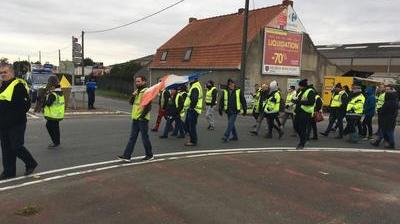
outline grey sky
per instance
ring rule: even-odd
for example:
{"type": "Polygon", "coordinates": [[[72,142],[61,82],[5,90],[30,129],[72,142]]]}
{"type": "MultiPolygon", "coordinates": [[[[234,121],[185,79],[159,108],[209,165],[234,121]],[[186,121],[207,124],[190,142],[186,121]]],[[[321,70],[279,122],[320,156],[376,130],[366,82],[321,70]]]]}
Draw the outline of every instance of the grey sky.
{"type": "MultiPolygon", "coordinates": [[[[71,35],[79,36],[82,30],[98,30],[126,23],[154,12],[173,3],[178,0],[137,0],[133,1],[119,0],[19,0],[1,0],[0,11],[0,57],[6,57],[12,60],[25,59],[30,55],[31,60],[38,60],[38,51],[42,50],[42,61],[49,61],[57,64],[58,58],[57,49],[62,48],[62,59],[71,59],[71,35]]],[[[294,7],[315,44],[354,43],[369,42],[400,41],[400,32],[398,18],[398,14],[400,10],[400,0],[294,0],[294,7]]],[[[88,34],[85,39],[86,56],[110,64],[122,62],[153,53],[160,46],[187,24],[189,17],[205,18],[235,12],[244,5],[244,0],[187,0],[181,4],[145,21],[117,30],[106,33],[94,34],[88,34]]],[[[281,3],[281,0],[250,0],[250,9],[264,7],[281,3]]]]}

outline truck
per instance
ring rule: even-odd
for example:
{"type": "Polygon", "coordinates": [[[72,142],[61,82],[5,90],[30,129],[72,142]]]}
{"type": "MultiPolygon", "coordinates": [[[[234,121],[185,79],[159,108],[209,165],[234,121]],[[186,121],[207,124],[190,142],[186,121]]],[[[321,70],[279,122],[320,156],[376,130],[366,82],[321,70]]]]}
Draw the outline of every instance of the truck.
{"type": "Polygon", "coordinates": [[[368,86],[373,86],[375,87],[382,83],[373,79],[356,77],[342,76],[325,76],[324,78],[324,82],[322,94],[323,106],[325,107],[329,107],[330,105],[331,100],[332,96],[332,91],[337,83],[341,83],[342,87],[347,85],[350,89],[353,84],[356,84],[361,85],[362,89],[366,89],[364,88],[368,86]]]}
{"type": "Polygon", "coordinates": [[[47,85],[48,81],[48,78],[53,75],[53,73],[51,69],[46,68],[43,68],[39,69],[32,69],[32,71],[25,76],[27,82],[30,87],[30,91],[29,93],[32,103],[36,102],[38,97],[38,93],[40,89],[45,89],[47,85]]]}

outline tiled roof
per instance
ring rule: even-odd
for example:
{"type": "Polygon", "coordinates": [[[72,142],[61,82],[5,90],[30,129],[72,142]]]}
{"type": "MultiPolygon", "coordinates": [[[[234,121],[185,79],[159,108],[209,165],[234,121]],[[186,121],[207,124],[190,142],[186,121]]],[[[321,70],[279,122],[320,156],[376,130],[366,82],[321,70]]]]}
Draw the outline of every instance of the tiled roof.
{"type": "MultiPolygon", "coordinates": [[[[221,68],[238,69],[240,64],[241,58],[242,31],[243,27],[243,14],[237,13],[233,14],[192,21],[179,32],[158,49],[150,68],[184,68],[188,69],[197,68],[203,68],[207,69],[212,68],[221,68]],[[185,53],[188,48],[192,48],[192,52],[191,59],[187,61],[183,61],[185,53]],[[167,59],[164,62],[160,60],[164,51],[168,51],[167,59]]],[[[285,6],[279,5],[253,10],[249,12],[249,18],[248,41],[253,40],[259,32],[281,12],[283,11],[285,6]]]]}

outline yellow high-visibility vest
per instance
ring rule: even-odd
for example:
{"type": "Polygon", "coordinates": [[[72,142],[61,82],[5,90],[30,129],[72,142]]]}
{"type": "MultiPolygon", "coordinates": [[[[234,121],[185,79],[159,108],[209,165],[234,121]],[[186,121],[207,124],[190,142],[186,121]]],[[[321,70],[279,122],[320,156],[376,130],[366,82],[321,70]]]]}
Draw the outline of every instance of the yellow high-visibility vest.
{"type": "MultiPolygon", "coordinates": [[[[132,119],[134,120],[138,120],[142,114],[144,108],[140,105],[144,92],[149,88],[143,88],[138,94],[138,90],[134,91],[136,92],[136,96],[132,107],[132,119]]],[[[150,113],[147,113],[145,117],[146,120],[150,120],[150,113]]]]}
{"type": "Polygon", "coordinates": [[[55,96],[55,100],[52,105],[48,106],[46,105],[44,108],[44,116],[47,118],[53,119],[60,120],[64,119],[65,109],[65,100],[64,96],[61,96],[59,95],[55,92],[51,92],[51,94],[55,96]]]}
{"type": "Polygon", "coordinates": [[[347,115],[351,115],[362,116],[364,107],[365,99],[364,95],[362,94],[361,94],[357,96],[352,98],[348,104],[347,107],[347,115]]]}
{"type": "MultiPolygon", "coordinates": [[[[303,111],[312,115],[314,112],[314,108],[315,104],[313,105],[301,105],[301,108],[303,111]]],[[[311,88],[310,88],[306,90],[302,96],[301,101],[306,101],[308,100],[308,96],[310,92],[315,91],[311,88]]],[[[299,95],[300,95],[302,91],[300,91],[299,95]]]]}
{"type": "Polygon", "coordinates": [[[213,87],[209,90],[207,90],[206,95],[205,103],[209,104],[213,103],[212,100],[212,95],[213,91],[217,89],[216,87],[213,87]]]}
{"type": "Polygon", "coordinates": [[[12,100],[13,95],[15,86],[20,83],[23,84],[28,94],[29,94],[29,88],[27,84],[24,79],[20,79],[16,78],[18,79],[13,80],[7,87],[4,91],[0,93],[0,101],[7,101],[11,102],[12,100]]]}
{"type": "Polygon", "coordinates": [[[377,109],[381,109],[383,106],[385,101],[385,97],[386,93],[384,92],[380,94],[377,99],[376,106],[377,109]]]}
{"type": "MultiPolygon", "coordinates": [[[[177,94],[175,99],[175,103],[177,110],[179,107],[179,102],[182,97],[183,97],[184,93],[185,92],[180,92],[178,93],[177,94]]],[[[180,112],[179,110],[179,112],[181,119],[183,119],[185,115],[185,110],[184,106],[180,112]]]]}
{"type": "Polygon", "coordinates": [[[343,102],[342,103],[341,99],[343,95],[344,94],[348,94],[343,90],[341,91],[337,94],[336,94],[332,97],[331,106],[329,107],[337,108],[342,106],[343,102]]]}
{"type": "Polygon", "coordinates": [[[269,113],[279,113],[280,108],[281,96],[279,92],[280,91],[276,91],[273,96],[271,96],[266,100],[265,105],[264,112],[268,114],[269,113]],[[272,98],[275,98],[276,100],[276,102],[271,102],[272,98]]]}
{"type": "Polygon", "coordinates": [[[261,92],[261,88],[259,88],[256,93],[255,98],[254,96],[253,109],[255,113],[259,113],[260,111],[260,102],[261,92]]]}
{"type": "Polygon", "coordinates": [[[185,100],[185,104],[184,102],[185,108],[189,108],[191,103],[191,95],[193,90],[196,89],[197,89],[199,94],[198,97],[198,101],[196,105],[195,110],[198,114],[201,114],[203,105],[203,93],[201,85],[198,81],[191,85],[191,86],[189,90],[189,93],[186,99],[185,100]]]}
{"type": "MultiPolygon", "coordinates": [[[[242,107],[240,99],[241,90],[239,89],[236,89],[232,91],[235,91],[236,106],[236,110],[239,111],[241,111],[242,107]]],[[[228,103],[229,105],[228,99],[229,95],[229,91],[225,89],[224,92],[224,110],[227,111],[228,109],[228,103]]]]}

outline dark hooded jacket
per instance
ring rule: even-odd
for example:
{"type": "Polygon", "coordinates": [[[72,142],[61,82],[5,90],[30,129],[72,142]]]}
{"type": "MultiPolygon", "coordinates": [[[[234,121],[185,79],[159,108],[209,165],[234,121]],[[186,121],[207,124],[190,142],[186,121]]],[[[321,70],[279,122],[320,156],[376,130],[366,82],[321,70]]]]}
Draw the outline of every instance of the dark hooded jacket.
{"type": "Polygon", "coordinates": [[[379,119],[380,127],[384,130],[391,130],[395,129],[396,123],[396,119],[398,115],[399,103],[398,93],[394,91],[387,91],[385,97],[385,101],[383,105],[379,114],[379,119]]]}
{"type": "Polygon", "coordinates": [[[365,116],[369,116],[370,117],[374,116],[375,112],[376,104],[376,100],[374,88],[370,87],[367,87],[365,91],[366,95],[366,100],[364,104],[364,112],[365,116]]]}

